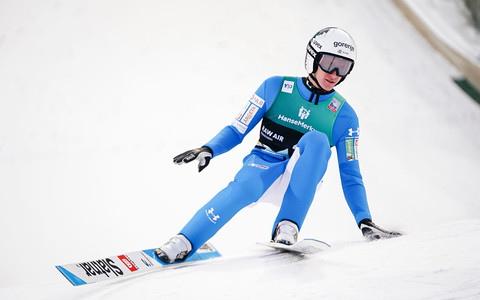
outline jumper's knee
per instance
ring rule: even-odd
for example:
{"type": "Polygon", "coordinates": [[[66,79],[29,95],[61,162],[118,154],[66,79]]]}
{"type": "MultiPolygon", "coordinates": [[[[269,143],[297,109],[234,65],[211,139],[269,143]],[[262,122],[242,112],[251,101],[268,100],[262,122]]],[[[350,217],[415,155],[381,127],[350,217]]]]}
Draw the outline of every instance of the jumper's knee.
{"type": "Polygon", "coordinates": [[[326,134],[318,131],[312,131],[307,133],[302,137],[297,145],[303,153],[302,155],[306,154],[311,155],[320,159],[324,159],[329,160],[330,156],[331,156],[330,143],[326,134]]]}

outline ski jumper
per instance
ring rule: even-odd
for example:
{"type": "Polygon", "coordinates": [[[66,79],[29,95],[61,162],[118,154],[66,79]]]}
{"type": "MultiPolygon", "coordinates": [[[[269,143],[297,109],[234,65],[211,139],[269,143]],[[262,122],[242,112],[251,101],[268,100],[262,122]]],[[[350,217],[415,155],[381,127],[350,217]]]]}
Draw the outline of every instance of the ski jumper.
{"type": "Polygon", "coordinates": [[[240,143],[247,134],[261,121],[260,138],[253,150],[243,159],[243,166],[230,183],[199,210],[180,232],[190,240],[194,252],[221,229],[234,215],[247,206],[263,200],[280,205],[280,210],[274,223],[272,235],[278,222],[285,220],[293,221],[301,228],[314,197],[318,185],[321,181],[326,170],[331,154],[330,147],[336,147],[341,180],[345,198],[357,223],[366,218],[371,218],[358,160],[359,122],[353,109],[337,91],[324,95],[314,94],[307,88],[301,77],[284,77],[276,76],[265,80],[231,124],[222,129],[216,136],[205,145],[211,148],[215,157],[228,151],[240,143]]]}

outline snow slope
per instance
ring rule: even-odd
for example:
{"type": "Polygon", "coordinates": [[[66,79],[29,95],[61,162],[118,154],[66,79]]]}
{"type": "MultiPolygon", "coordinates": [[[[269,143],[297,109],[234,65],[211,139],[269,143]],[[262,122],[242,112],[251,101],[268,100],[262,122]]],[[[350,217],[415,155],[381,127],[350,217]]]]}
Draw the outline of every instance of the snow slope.
{"type": "MultiPolygon", "coordinates": [[[[154,272],[119,281],[104,282],[87,286],[64,288],[60,284],[42,285],[41,289],[48,288],[52,290],[49,299],[188,299],[328,299],[477,299],[480,295],[480,280],[478,276],[480,260],[478,253],[480,249],[480,220],[458,222],[429,231],[392,240],[371,243],[355,242],[340,244],[318,254],[310,256],[300,256],[289,254],[280,254],[260,246],[248,255],[225,257],[199,265],[154,272]]],[[[32,300],[37,294],[38,286],[29,286],[21,288],[9,289],[2,299],[10,299],[14,296],[20,296],[32,300]]]]}
{"type": "Polygon", "coordinates": [[[422,39],[388,0],[296,1],[180,1],[104,1],[4,0],[0,2],[0,198],[3,213],[0,222],[1,246],[0,299],[117,299],[135,295],[139,298],[182,298],[202,293],[202,298],[268,298],[274,295],[287,295],[298,299],[325,298],[405,299],[480,298],[478,254],[480,209],[477,190],[480,140],[480,108],[450,80],[457,72],[422,39]],[[335,245],[331,250],[303,260],[269,255],[254,242],[268,239],[277,209],[262,205],[240,212],[212,241],[225,257],[209,265],[156,273],[126,281],[73,288],[53,266],[160,245],[179,230],[195,211],[231,179],[258,136],[254,132],[237,148],[213,161],[200,176],[194,166],[175,166],[170,161],[174,155],[205,142],[230,121],[265,78],[274,75],[304,75],[303,62],[306,42],[319,28],[334,25],[347,29],[355,38],[360,55],[354,71],[338,89],[358,112],[362,128],[361,164],[373,217],[379,225],[409,233],[404,238],[365,244],[343,199],[335,158],[332,162],[300,235],[316,237],[335,245]]]}

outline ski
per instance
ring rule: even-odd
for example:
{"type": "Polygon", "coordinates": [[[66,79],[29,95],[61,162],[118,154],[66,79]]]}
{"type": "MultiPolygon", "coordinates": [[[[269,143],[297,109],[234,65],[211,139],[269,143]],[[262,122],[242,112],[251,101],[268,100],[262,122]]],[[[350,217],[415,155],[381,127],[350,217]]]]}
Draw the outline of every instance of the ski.
{"type": "Polygon", "coordinates": [[[83,285],[116,278],[123,278],[131,275],[149,272],[153,270],[193,264],[194,263],[222,256],[210,243],[206,243],[196,252],[183,261],[171,264],[167,264],[159,260],[154,253],[154,249],[150,249],[131,252],[115,256],[77,263],[55,266],[66,278],[72,285],[76,286],[83,285]]]}
{"type": "Polygon", "coordinates": [[[259,242],[258,244],[272,248],[284,252],[290,252],[302,254],[313,254],[321,251],[330,248],[330,245],[322,241],[314,239],[303,239],[292,245],[287,245],[270,241],[271,242],[259,242]]]}

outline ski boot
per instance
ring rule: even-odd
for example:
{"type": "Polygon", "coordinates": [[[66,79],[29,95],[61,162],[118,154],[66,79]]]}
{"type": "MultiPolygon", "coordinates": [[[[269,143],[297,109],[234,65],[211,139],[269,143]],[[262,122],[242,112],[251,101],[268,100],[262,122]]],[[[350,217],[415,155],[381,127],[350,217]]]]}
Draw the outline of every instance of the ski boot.
{"type": "Polygon", "coordinates": [[[296,243],[297,242],[298,232],[298,226],[294,223],[290,221],[286,220],[281,220],[283,221],[279,222],[276,228],[273,236],[272,239],[273,242],[279,243],[287,245],[292,245],[296,243]]]}
{"type": "Polygon", "coordinates": [[[170,239],[167,243],[162,246],[154,251],[155,255],[162,261],[169,264],[180,261],[184,260],[192,250],[192,246],[189,240],[183,235],[180,234],[170,239]]]}

